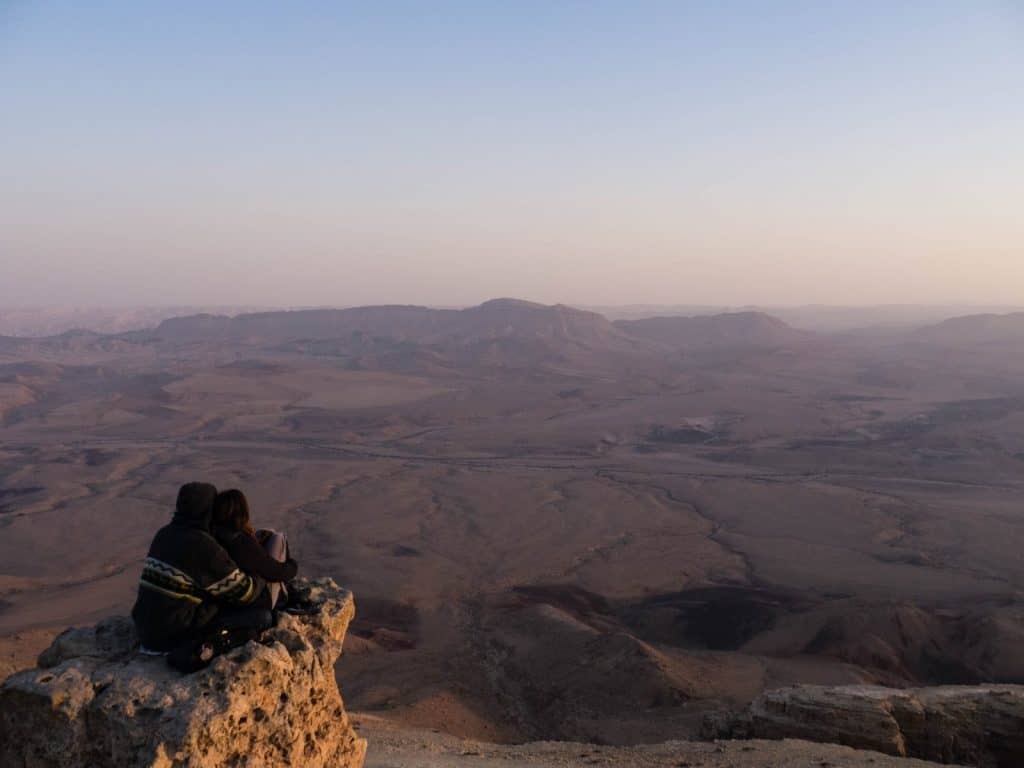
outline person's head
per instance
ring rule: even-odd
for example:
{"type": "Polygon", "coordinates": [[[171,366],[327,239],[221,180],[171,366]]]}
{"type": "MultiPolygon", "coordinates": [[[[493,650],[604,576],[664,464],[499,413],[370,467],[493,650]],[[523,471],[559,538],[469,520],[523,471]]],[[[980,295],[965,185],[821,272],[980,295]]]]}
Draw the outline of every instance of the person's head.
{"type": "Polygon", "coordinates": [[[190,482],[180,487],[177,498],[174,519],[180,523],[209,531],[214,502],[217,495],[217,490],[212,484],[197,482],[190,482]]]}
{"type": "Polygon", "coordinates": [[[245,496],[240,490],[231,489],[217,494],[213,507],[213,524],[237,531],[244,531],[250,534],[255,533],[250,523],[249,507],[245,496]]]}

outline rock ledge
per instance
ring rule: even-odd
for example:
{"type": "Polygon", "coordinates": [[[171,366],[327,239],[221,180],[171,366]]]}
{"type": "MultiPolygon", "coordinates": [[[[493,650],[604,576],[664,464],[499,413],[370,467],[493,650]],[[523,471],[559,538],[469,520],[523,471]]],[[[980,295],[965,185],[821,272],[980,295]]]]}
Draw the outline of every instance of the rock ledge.
{"type": "Polygon", "coordinates": [[[838,744],[895,755],[947,763],[962,763],[989,768],[1016,768],[1024,764],[1024,685],[941,686],[900,690],[876,686],[861,685],[836,687],[802,686],[772,690],[761,695],[741,713],[707,717],[702,733],[706,738],[795,739],[838,744]]]}
{"type": "Polygon", "coordinates": [[[334,677],[334,665],[355,610],[353,596],[329,579],[299,582],[299,589],[320,606],[320,612],[302,617],[282,615],[277,627],[267,632],[262,641],[249,643],[218,658],[206,669],[184,677],[170,668],[163,658],[139,656],[130,619],[113,616],[90,628],[67,630],[40,656],[38,668],[17,673],[0,685],[0,764],[6,768],[99,768],[129,766],[136,768],[267,768],[291,765],[319,768],[361,768],[367,745],[352,729],[334,677]]]}

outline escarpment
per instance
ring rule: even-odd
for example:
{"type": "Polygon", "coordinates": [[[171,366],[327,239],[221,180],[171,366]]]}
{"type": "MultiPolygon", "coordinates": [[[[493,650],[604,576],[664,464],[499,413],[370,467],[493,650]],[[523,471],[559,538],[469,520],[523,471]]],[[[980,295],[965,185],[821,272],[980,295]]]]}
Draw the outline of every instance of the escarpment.
{"type": "Polygon", "coordinates": [[[214,659],[208,668],[182,677],[160,658],[140,655],[129,618],[111,617],[90,628],[67,630],[39,657],[39,667],[14,674],[0,686],[0,764],[7,768],[100,768],[109,767],[183,768],[305,766],[312,768],[361,768],[367,743],[358,737],[348,720],[333,669],[355,609],[352,594],[329,579],[298,582],[297,586],[319,609],[308,616],[281,615],[278,625],[257,642],[251,642],[214,659]]]}
{"type": "Polygon", "coordinates": [[[756,739],[801,739],[814,742],[835,743],[902,757],[913,757],[943,763],[960,763],[988,768],[1016,768],[1024,763],[1024,686],[1010,685],[946,686],[905,689],[863,685],[830,687],[805,685],[767,691],[739,714],[708,717],[703,725],[705,738],[756,739]]]}

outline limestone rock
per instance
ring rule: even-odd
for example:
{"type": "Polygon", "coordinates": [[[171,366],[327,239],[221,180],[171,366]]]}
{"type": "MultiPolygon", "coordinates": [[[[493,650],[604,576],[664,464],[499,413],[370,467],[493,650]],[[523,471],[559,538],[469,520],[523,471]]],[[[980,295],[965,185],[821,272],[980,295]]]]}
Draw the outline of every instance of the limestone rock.
{"type": "Polygon", "coordinates": [[[796,739],[837,744],[939,762],[957,762],[988,768],[1007,768],[1024,765],[1024,686],[1006,685],[946,686],[899,690],[875,686],[801,686],[772,690],[761,695],[744,711],[732,717],[708,717],[704,724],[704,736],[709,738],[796,739]]]}
{"type": "Polygon", "coordinates": [[[94,626],[82,628],[70,628],[56,637],[48,648],[39,655],[37,663],[40,668],[52,668],[67,660],[79,657],[90,657],[111,660],[125,657],[134,651],[138,644],[133,622],[129,618],[121,616],[112,616],[104,619],[94,626]]]}
{"type": "Polygon", "coordinates": [[[278,626],[266,633],[262,641],[249,643],[218,658],[206,669],[184,677],[169,667],[163,658],[139,656],[130,620],[114,617],[91,628],[66,631],[40,657],[40,668],[15,673],[0,686],[0,765],[8,768],[102,768],[108,766],[148,768],[276,768],[280,766],[307,766],[311,768],[361,768],[367,744],[352,729],[335,681],[334,666],[355,609],[352,594],[326,579],[302,583],[301,588],[321,609],[308,617],[281,616],[278,626]]]}

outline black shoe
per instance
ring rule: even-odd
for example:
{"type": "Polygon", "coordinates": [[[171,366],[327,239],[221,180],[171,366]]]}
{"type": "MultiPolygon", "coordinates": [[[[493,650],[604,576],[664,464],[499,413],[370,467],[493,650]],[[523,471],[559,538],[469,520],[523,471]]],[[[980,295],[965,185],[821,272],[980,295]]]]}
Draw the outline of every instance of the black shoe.
{"type": "Polygon", "coordinates": [[[242,628],[240,629],[223,629],[216,633],[212,640],[214,655],[221,655],[252,640],[258,639],[262,631],[257,628],[242,628]]]}
{"type": "Polygon", "coordinates": [[[182,645],[174,649],[166,655],[167,663],[175,669],[184,674],[189,674],[200,670],[206,667],[217,653],[213,642],[203,642],[199,643],[191,642],[182,645]]]}
{"type": "Polygon", "coordinates": [[[289,600],[296,600],[300,601],[307,600],[311,590],[307,583],[300,583],[295,580],[290,580],[283,583],[283,593],[288,596],[289,600]]]}
{"type": "Polygon", "coordinates": [[[307,601],[289,601],[286,605],[279,609],[281,612],[297,616],[313,615],[320,612],[320,605],[307,601]]]}
{"type": "MultiPolygon", "coordinates": [[[[206,668],[214,658],[253,640],[259,640],[264,627],[244,627],[242,628],[224,628],[216,630],[201,640],[184,643],[167,654],[168,664],[182,673],[187,674],[206,668]]],[[[268,610],[267,617],[271,616],[268,610]]]]}

